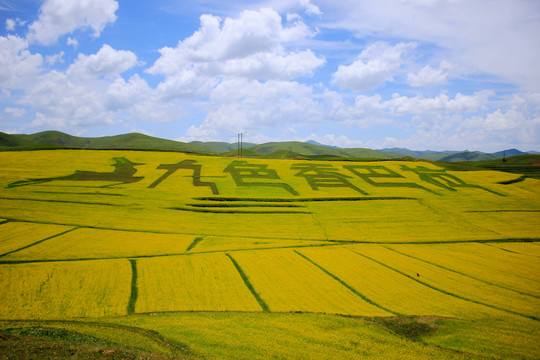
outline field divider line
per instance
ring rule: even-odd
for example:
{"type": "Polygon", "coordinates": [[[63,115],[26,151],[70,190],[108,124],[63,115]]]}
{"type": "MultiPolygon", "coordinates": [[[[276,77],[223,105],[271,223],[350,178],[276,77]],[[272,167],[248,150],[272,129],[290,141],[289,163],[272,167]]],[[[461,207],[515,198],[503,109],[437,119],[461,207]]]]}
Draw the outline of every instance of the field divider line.
{"type": "Polygon", "coordinates": [[[447,295],[466,301],[481,305],[505,312],[515,315],[521,316],[533,320],[540,321],[538,317],[530,315],[523,314],[512,310],[501,308],[495,305],[485,303],[462,296],[445,290],[424,282],[414,277],[392,267],[379,261],[353,250],[349,249],[348,250],[361,256],[378,264],[396,272],[427,287],[440,292],[447,295]]]}
{"type": "Polygon", "coordinates": [[[0,221],[0,225],[2,225],[8,223],[10,220],[7,219],[5,220],[0,221]]]}
{"type": "Polygon", "coordinates": [[[127,307],[127,315],[131,315],[135,314],[135,306],[138,298],[137,275],[137,267],[136,260],[132,259],[128,259],[131,265],[132,274],[131,283],[131,289],[129,301],[127,307]]]}
{"type": "Polygon", "coordinates": [[[303,254],[295,250],[294,251],[295,253],[310,263],[318,268],[326,274],[338,282],[364,301],[372,305],[397,316],[402,316],[405,314],[398,313],[394,311],[384,307],[381,305],[376,303],[364,295],[338,277],[327,270],[303,254]]]}
{"type": "Polygon", "coordinates": [[[306,205],[302,205],[286,203],[287,204],[270,203],[266,204],[264,203],[246,204],[244,203],[240,204],[218,203],[219,204],[214,203],[208,204],[186,203],[186,206],[194,207],[199,208],[262,208],[266,207],[277,208],[306,208],[306,205]]]}
{"type": "Polygon", "coordinates": [[[486,284],[492,286],[498,287],[506,290],[515,292],[519,294],[532,297],[540,300],[540,296],[535,295],[524,292],[517,290],[501,285],[489,282],[461,272],[423,259],[401,252],[386,245],[380,245],[389,250],[410,258],[423,262],[450,272],[453,272],[460,275],[486,284]]]}
{"type": "MultiPolygon", "coordinates": [[[[18,222],[38,224],[70,226],[84,228],[100,230],[120,231],[140,233],[159,234],[186,235],[201,236],[200,232],[196,233],[186,232],[158,231],[154,230],[141,230],[121,228],[113,228],[89,225],[85,225],[69,223],[64,223],[52,221],[41,221],[1,217],[6,219],[9,222],[18,222]]],[[[271,239],[275,240],[308,241],[314,241],[327,242],[327,241],[339,243],[350,243],[350,240],[330,240],[317,238],[309,239],[310,238],[305,239],[278,237],[248,236],[220,234],[203,234],[201,235],[206,235],[229,238],[236,238],[261,239],[266,240],[271,239]]]]}
{"type": "Polygon", "coordinates": [[[311,214],[311,212],[305,211],[283,210],[213,210],[209,208],[200,208],[192,207],[194,208],[186,207],[168,207],[163,209],[173,210],[193,212],[203,213],[222,214],[256,214],[254,215],[263,214],[311,214]]]}
{"type": "Polygon", "coordinates": [[[109,257],[82,258],[52,259],[39,259],[17,260],[0,260],[0,265],[22,264],[37,263],[60,262],[92,261],[122,260],[127,259],[141,259],[180,256],[185,256],[200,255],[221,253],[234,252],[259,251],[281,249],[288,249],[312,247],[341,246],[355,244],[350,242],[343,244],[339,243],[323,244],[296,245],[290,246],[281,246],[262,248],[249,248],[235,249],[213,250],[207,251],[189,252],[162,254],[138,255],[113,256],[109,257]]]}
{"type": "Polygon", "coordinates": [[[265,301],[261,298],[259,293],[255,290],[252,284],[249,279],[240,266],[230,254],[226,253],[225,255],[229,258],[235,267],[244,282],[244,283],[261,307],[264,312],[270,312],[270,310],[268,306],[265,301]]]}
{"type": "Polygon", "coordinates": [[[0,254],[0,258],[13,253],[20,251],[39,244],[45,241],[58,237],[75,230],[80,229],[80,227],[75,227],[73,228],[65,231],[48,237],[44,239],[35,242],[15,250],[10,251],[2,254],[0,254]]]}
{"type": "Polygon", "coordinates": [[[43,199],[22,198],[0,197],[0,200],[26,201],[44,202],[59,203],[77,204],[88,205],[110,206],[121,207],[127,207],[127,206],[115,204],[107,203],[94,202],[72,201],[67,200],[43,199]]]}
{"type": "MultiPolygon", "coordinates": [[[[507,249],[494,245],[487,243],[482,244],[488,246],[510,253],[517,254],[523,256],[529,256],[533,257],[540,258],[540,256],[539,256],[532,254],[524,253],[507,249]]],[[[536,243],[535,241],[534,243],[536,243]]]]}
{"type": "MultiPolygon", "coordinates": [[[[361,241],[341,239],[336,239],[306,238],[304,239],[281,237],[245,236],[239,235],[215,234],[201,234],[206,236],[212,236],[228,238],[236,238],[261,239],[266,240],[270,239],[275,240],[310,241],[329,242],[340,243],[346,245],[353,243],[356,244],[384,244],[389,245],[408,244],[412,245],[441,244],[482,243],[480,244],[495,243],[522,242],[540,242],[540,238],[499,238],[480,240],[459,240],[437,241],[361,241]]],[[[72,223],[66,223],[51,221],[43,221],[14,218],[2,216],[8,222],[18,222],[38,224],[55,225],[70,226],[74,227],[101,230],[119,231],[140,233],[159,234],[186,235],[201,236],[200,232],[196,233],[188,232],[159,231],[153,230],[102,227],[91,225],[84,225],[72,223]]]]}
{"type": "Polygon", "coordinates": [[[202,237],[196,237],[193,241],[188,247],[185,251],[186,253],[190,251],[191,250],[205,238],[202,237]]]}
{"type": "Polygon", "coordinates": [[[417,198],[407,197],[355,197],[333,198],[244,198],[222,197],[195,197],[194,200],[218,201],[229,202],[305,202],[346,201],[365,201],[388,200],[418,200],[417,198]]]}

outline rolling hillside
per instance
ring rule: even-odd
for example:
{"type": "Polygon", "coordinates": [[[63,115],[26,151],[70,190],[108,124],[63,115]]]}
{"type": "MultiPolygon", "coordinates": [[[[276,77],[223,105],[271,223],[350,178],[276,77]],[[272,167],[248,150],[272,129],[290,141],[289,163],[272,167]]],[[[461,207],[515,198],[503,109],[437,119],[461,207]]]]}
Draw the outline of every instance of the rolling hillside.
{"type": "Polygon", "coordinates": [[[2,141],[0,145],[2,149],[12,149],[33,147],[34,148],[52,148],[50,147],[65,148],[98,149],[134,149],[157,150],[164,150],[203,153],[201,154],[210,153],[207,149],[190,144],[153,137],[138,133],[132,133],[114,136],[94,137],[80,137],[74,136],[57,131],[47,131],[29,135],[21,134],[17,134],[11,135],[2,133],[2,141]]]}

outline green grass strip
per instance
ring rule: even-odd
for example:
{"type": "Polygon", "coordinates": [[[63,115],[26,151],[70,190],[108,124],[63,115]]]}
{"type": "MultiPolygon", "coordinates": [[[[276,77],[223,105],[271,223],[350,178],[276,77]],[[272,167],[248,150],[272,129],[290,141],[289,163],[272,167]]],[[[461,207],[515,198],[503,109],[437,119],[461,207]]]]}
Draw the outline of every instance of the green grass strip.
{"type": "Polygon", "coordinates": [[[186,250],[186,252],[188,252],[194,248],[199,242],[203,240],[203,237],[196,237],[194,240],[189,246],[186,250]]]}
{"type": "Polygon", "coordinates": [[[187,206],[201,208],[243,208],[241,207],[248,208],[258,208],[262,207],[283,208],[302,208],[306,207],[305,205],[291,204],[274,204],[276,203],[268,204],[261,203],[253,204],[230,204],[226,203],[210,204],[196,204],[188,203],[187,206]]]}
{"type": "Polygon", "coordinates": [[[219,210],[203,208],[176,207],[169,207],[165,209],[193,212],[205,213],[224,214],[311,214],[311,212],[306,211],[284,210],[219,210]]]}
{"type": "Polygon", "coordinates": [[[266,303],[255,290],[249,279],[240,266],[229,253],[224,254],[230,259],[240,275],[245,284],[257,301],[261,307],[264,312],[270,312],[270,310],[267,304],[266,303]]]}
{"type": "Polygon", "coordinates": [[[501,288],[521,294],[539,299],[540,297],[532,294],[527,293],[500,285],[483,280],[461,272],[429,261],[404,253],[390,247],[382,245],[382,247],[395,252],[401,255],[420,261],[439,268],[443,269],[450,272],[453,272],[462,276],[467,277],[480,282],[493,286],[501,288]]]}
{"type": "Polygon", "coordinates": [[[1,200],[25,201],[45,202],[60,203],[76,204],[91,205],[114,206],[123,206],[121,205],[108,203],[94,202],[71,201],[67,200],[44,199],[22,198],[0,197],[1,200]]]}
{"type": "Polygon", "coordinates": [[[3,254],[0,254],[0,257],[2,257],[25,249],[39,244],[43,242],[57,237],[73,231],[78,229],[81,227],[75,227],[73,228],[65,231],[51,236],[33,243],[25,246],[18,249],[7,252],[3,254]]]}
{"type": "Polygon", "coordinates": [[[78,195],[90,195],[95,196],[93,195],[104,196],[126,196],[123,194],[111,193],[91,192],[73,192],[57,191],[59,192],[51,191],[30,191],[33,193],[54,194],[78,195]]]}
{"type": "Polygon", "coordinates": [[[503,209],[501,210],[474,210],[464,211],[467,213],[487,213],[506,212],[540,212],[540,210],[528,209],[509,209],[507,210],[503,209]]]}
{"type": "Polygon", "coordinates": [[[496,182],[498,183],[496,184],[500,184],[507,185],[517,183],[524,181],[527,177],[526,175],[523,175],[517,178],[505,181],[496,182]]]}
{"type": "Polygon", "coordinates": [[[127,314],[132,316],[135,312],[135,307],[138,296],[137,279],[137,269],[136,260],[132,259],[128,260],[130,261],[132,271],[131,288],[131,292],[129,301],[127,307],[127,314]]]}
{"type": "Polygon", "coordinates": [[[193,200],[221,201],[226,202],[228,201],[233,202],[238,202],[242,201],[249,202],[316,202],[320,201],[324,202],[329,201],[359,201],[382,200],[418,200],[417,198],[407,197],[351,197],[329,198],[299,198],[295,199],[291,198],[244,198],[222,197],[197,197],[193,200]]]}
{"type": "Polygon", "coordinates": [[[493,305],[481,302],[476,300],[470,299],[460,295],[441,289],[437,287],[424,282],[414,277],[392,267],[379,261],[369,257],[354,250],[348,249],[350,251],[357,254],[378,264],[396,272],[427,287],[453,297],[466,301],[481,305],[505,312],[524,317],[533,320],[540,321],[538,317],[530,315],[520,313],[493,305]]]}
{"type": "Polygon", "coordinates": [[[347,288],[349,290],[362,299],[368,303],[392,314],[399,316],[404,315],[399,313],[398,313],[382,306],[382,305],[376,303],[362,294],[335,275],[330,272],[306,256],[298,251],[294,250],[294,252],[315,266],[347,288]]]}

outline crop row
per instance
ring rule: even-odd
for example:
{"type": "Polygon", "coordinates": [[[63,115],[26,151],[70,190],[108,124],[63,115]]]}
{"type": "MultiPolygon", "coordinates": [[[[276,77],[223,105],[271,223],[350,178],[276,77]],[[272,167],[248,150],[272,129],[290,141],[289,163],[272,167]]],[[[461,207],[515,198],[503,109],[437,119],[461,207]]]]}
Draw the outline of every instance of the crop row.
{"type": "MultiPolygon", "coordinates": [[[[33,319],[88,317],[175,311],[231,311],[310,312],[371,316],[412,315],[435,315],[471,319],[515,316],[536,321],[540,318],[539,280],[532,274],[539,271],[538,262],[531,262],[531,258],[538,257],[540,251],[528,255],[508,252],[500,248],[479,244],[427,245],[395,245],[387,246],[362,244],[315,248],[281,249],[132,259],[56,262],[0,265],[0,318],[33,319]],[[507,261],[498,263],[502,253],[507,261]],[[449,261],[456,258],[455,268],[449,261]]],[[[521,250],[516,242],[514,249],[524,251],[535,244],[526,244],[521,250]]]]}

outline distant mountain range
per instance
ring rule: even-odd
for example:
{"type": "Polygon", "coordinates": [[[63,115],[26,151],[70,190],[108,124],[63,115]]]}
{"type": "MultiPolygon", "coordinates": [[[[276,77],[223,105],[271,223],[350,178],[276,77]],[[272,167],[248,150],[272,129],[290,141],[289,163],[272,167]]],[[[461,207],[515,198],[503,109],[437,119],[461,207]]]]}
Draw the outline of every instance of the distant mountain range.
{"type": "MultiPolygon", "coordinates": [[[[237,143],[195,141],[187,143],[158,138],[138,133],[132,133],[114,136],[92,137],[77,137],[57,131],[46,131],[29,135],[23,134],[8,134],[0,132],[0,150],[23,150],[69,148],[94,149],[133,149],[188,152],[212,155],[237,156],[237,143]]],[[[525,153],[515,149],[510,149],[490,154],[474,151],[415,151],[403,148],[388,148],[377,150],[361,148],[343,148],[321,144],[312,140],[304,142],[272,142],[261,144],[243,143],[243,156],[264,158],[321,159],[343,158],[352,159],[396,159],[406,157],[435,161],[452,162],[492,160],[518,155],[531,154],[538,154],[538,152],[532,152],[525,153]]]]}

